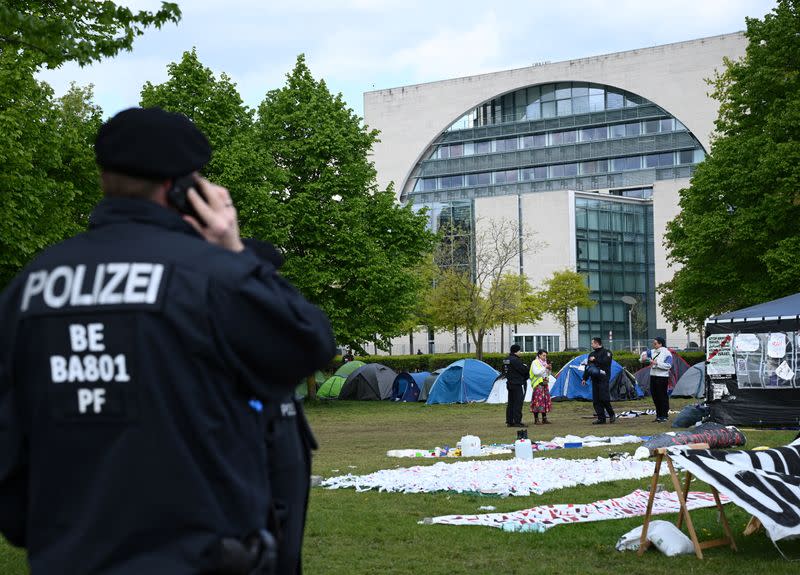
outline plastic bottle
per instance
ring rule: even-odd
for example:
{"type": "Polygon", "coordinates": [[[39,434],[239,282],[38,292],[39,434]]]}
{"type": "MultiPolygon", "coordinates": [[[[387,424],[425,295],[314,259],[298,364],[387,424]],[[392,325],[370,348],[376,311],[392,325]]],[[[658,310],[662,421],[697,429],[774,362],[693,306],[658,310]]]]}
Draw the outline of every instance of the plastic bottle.
{"type": "Polygon", "coordinates": [[[521,439],[514,442],[515,454],[515,458],[531,460],[533,459],[532,446],[530,439],[521,439]]]}

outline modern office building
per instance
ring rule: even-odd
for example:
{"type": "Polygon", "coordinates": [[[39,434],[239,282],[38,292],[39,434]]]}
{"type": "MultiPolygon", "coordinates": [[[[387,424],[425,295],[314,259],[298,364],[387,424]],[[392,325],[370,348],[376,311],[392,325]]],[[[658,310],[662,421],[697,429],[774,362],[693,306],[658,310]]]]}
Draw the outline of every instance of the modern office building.
{"type": "MultiPolygon", "coordinates": [[[[382,132],[373,152],[380,186],[394,182],[400,201],[429,209],[432,228],[455,222],[459,230],[473,238],[492,221],[512,221],[522,233],[522,254],[515,272],[524,272],[534,287],[561,268],[583,273],[598,304],[590,309],[576,309],[569,347],[587,347],[592,336],[612,337],[616,348],[631,346],[628,334],[633,331],[633,345],[663,334],[672,346],[683,347],[698,336],[672,330],[663,317],[654,289],[672,276],[662,239],[667,223],[678,213],[679,190],[687,186],[695,169],[708,153],[719,102],[709,97],[707,80],[724,67],[723,59],[743,57],[747,41],[741,32],[666,45],[557,63],[543,62],[519,69],[369,92],[364,95],[365,123],[382,132]],[[624,299],[641,301],[632,319],[624,299]]],[[[539,347],[562,349],[566,344],[560,325],[547,315],[538,324],[506,326],[501,337],[499,327],[487,338],[489,351],[516,339],[527,352],[539,347]]],[[[466,339],[458,334],[418,332],[413,347],[431,351],[466,350],[466,339]]],[[[410,352],[408,337],[395,340],[396,353],[410,352]]],[[[474,247],[464,252],[462,265],[469,266],[474,247]]]]}

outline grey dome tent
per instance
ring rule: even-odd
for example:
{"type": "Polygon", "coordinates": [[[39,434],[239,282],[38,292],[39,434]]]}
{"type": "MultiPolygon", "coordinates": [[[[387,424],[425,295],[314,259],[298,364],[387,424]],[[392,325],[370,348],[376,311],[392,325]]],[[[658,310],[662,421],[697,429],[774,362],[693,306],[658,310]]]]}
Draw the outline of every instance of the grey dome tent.
{"type": "Polygon", "coordinates": [[[323,382],[317,393],[317,398],[328,399],[337,399],[348,376],[358,369],[366,364],[358,360],[354,360],[344,364],[337,370],[335,374],[323,382]]]}
{"type": "Polygon", "coordinates": [[[342,387],[338,399],[343,400],[382,400],[391,398],[393,382],[397,376],[396,372],[387,366],[376,363],[369,363],[350,373],[342,387]]]}
{"type": "Polygon", "coordinates": [[[706,367],[709,384],[706,401],[710,408],[710,420],[725,425],[750,426],[800,426],[800,375],[798,371],[797,350],[800,338],[800,293],[706,319],[707,357],[712,361],[706,367]],[[717,367],[718,355],[730,363],[728,373],[717,367]],[[726,358],[722,353],[714,354],[726,340],[730,342],[726,358]],[[782,345],[775,349],[772,343],[782,338],[782,345]]]}
{"type": "Polygon", "coordinates": [[[436,370],[426,377],[421,387],[419,397],[419,401],[427,401],[429,394],[430,390],[438,377],[444,370],[444,368],[436,370]]]}
{"type": "Polygon", "coordinates": [[[680,397],[695,398],[701,398],[705,397],[705,362],[703,361],[690,367],[680,378],[673,389],[672,396],[674,398],[680,397]]]}

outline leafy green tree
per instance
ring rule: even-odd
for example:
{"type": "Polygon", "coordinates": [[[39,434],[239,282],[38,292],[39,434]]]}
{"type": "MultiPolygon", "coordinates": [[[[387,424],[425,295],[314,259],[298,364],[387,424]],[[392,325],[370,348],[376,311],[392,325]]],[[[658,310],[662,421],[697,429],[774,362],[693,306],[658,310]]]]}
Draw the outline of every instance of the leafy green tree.
{"type": "Polygon", "coordinates": [[[29,70],[11,65],[7,54],[0,53],[0,169],[0,286],[4,285],[40,250],[75,233],[85,227],[90,208],[100,195],[92,145],[100,119],[99,110],[90,104],[91,90],[74,88],[58,101],[54,100],[50,86],[35,80],[29,70]]]}
{"type": "Polygon", "coordinates": [[[92,89],[74,87],[61,99],[55,101],[51,87],[33,77],[42,66],[54,68],[67,61],[76,61],[83,65],[131,47],[134,38],[142,33],[144,28],[178,20],[180,13],[175,4],[166,3],[155,13],[145,11],[133,12],[110,1],[70,0],[33,1],[7,0],[0,3],[0,287],[6,284],[38,251],[84,228],[91,208],[100,195],[92,146],[101,117],[101,111],[91,103],[92,89]]]}
{"type": "Polygon", "coordinates": [[[544,289],[541,295],[545,311],[555,319],[562,327],[564,334],[565,348],[570,348],[569,333],[576,323],[572,312],[576,307],[593,307],[597,303],[589,297],[590,291],[583,276],[579,273],[569,270],[555,271],[544,283],[544,289]]]}
{"type": "Polygon", "coordinates": [[[276,227],[262,230],[261,236],[272,241],[282,249],[286,257],[284,272],[303,293],[326,311],[331,319],[338,342],[362,351],[364,342],[375,341],[379,347],[387,348],[390,338],[402,334],[406,320],[415,306],[421,286],[411,271],[432,250],[434,237],[427,229],[427,216],[397,204],[392,187],[382,190],[376,185],[376,171],[367,156],[377,139],[377,131],[367,129],[339,95],[332,95],[324,82],[315,80],[301,55],[283,88],[268,92],[259,108],[255,131],[255,148],[259,155],[268,155],[271,163],[269,201],[276,227]]]}
{"type": "Polygon", "coordinates": [[[166,110],[181,113],[190,118],[207,137],[214,153],[211,161],[204,169],[204,174],[213,181],[219,181],[224,169],[225,162],[235,159],[231,154],[226,153],[227,148],[251,129],[253,120],[253,112],[245,106],[236,86],[223,71],[218,80],[211,70],[203,65],[197,57],[196,50],[184,53],[180,62],[167,65],[169,78],[166,82],[157,85],[147,82],[141,92],[140,104],[144,107],[158,106],[166,110]]]}
{"type": "MultiPolygon", "coordinates": [[[[456,265],[452,254],[470,253],[453,245],[454,238],[463,238],[464,234],[444,233],[440,247],[438,260],[443,269],[433,290],[431,312],[438,326],[450,328],[462,328],[468,333],[474,344],[477,359],[482,359],[484,339],[487,331],[505,322],[514,321],[539,321],[542,311],[525,275],[513,274],[514,263],[520,255],[520,239],[516,222],[508,220],[482,222],[474,238],[472,270],[456,265]]],[[[528,250],[535,253],[540,247],[539,243],[528,241],[528,250]]]]}
{"type": "Polygon", "coordinates": [[[671,281],[659,286],[662,307],[668,320],[675,326],[679,323],[696,328],[708,316],[794,293],[800,285],[800,186],[800,13],[798,0],[780,0],[774,10],[763,19],[747,19],[748,46],[744,57],[737,61],[726,60],[726,70],[713,79],[713,97],[721,102],[710,156],[698,167],[689,188],[681,191],[681,213],[668,226],[665,238],[671,263],[678,268],[671,281]]]}
{"type": "Polygon", "coordinates": [[[122,50],[130,50],[135,37],[140,36],[148,26],[159,27],[168,22],[177,22],[181,14],[177,4],[164,1],[157,12],[143,11],[134,12],[128,8],[109,1],[83,0],[5,0],[0,5],[0,51],[6,54],[18,55],[37,66],[42,65],[55,69],[66,61],[76,61],[82,66],[106,57],[114,56],[122,50]]]}

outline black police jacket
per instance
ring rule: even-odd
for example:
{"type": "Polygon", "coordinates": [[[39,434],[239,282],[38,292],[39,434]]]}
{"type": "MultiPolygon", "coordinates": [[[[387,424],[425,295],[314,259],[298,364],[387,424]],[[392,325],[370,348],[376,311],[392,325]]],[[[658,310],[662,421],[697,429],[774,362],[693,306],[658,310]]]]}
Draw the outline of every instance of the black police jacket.
{"type": "Polygon", "coordinates": [[[605,381],[609,380],[611,373],[612,357],[612,353],[603,346],[592,351],[587,358],[587,362],[590,358],[594,358],[593,364],[605,372],[605,381]]]}
{"type": "Polygon", "coordinates": [[[528,377],[528,366],[522,362],[518,356],[514,354],[509,354],[509,356],[503,360],[504,375],[506,376],[508,384],[517,385],[522,385],[526,384],[528,377]]]}
{"type": "Polygon", "coordinates": [[[326,364],[336,351],[328,318],[277,274],[275,266],[249,249],[237,254],[205,242],[175,213],[143,200],[105,199],[94,210],[89,231],[46,250],[14,280],[0,298],[0,531],[15,545],[27,547],[32,574],[211,573],[220,562],[222,538],[242,538],[266,526],[270,502],[264,404],[285,396],[298,380],[326,364]]]}

